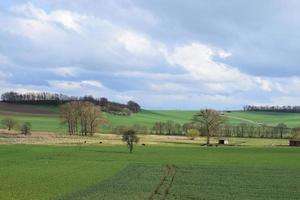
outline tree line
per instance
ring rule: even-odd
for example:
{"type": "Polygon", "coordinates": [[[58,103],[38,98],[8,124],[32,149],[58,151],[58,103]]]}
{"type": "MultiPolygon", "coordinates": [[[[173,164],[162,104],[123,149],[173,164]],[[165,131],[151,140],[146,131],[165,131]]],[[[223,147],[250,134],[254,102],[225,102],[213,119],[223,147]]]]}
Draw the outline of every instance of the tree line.
{"type": "Polygon", "coordinates": [[[299,127],[293,128],[289,128],[283,123],[279,123],[278,125],[274,126],[264,125],[266,124],[256,125],[244,123],[242,123],[238,125],[223,125],[216,134],[216,136],[227,137],[238,137],[259,138],[272,138],[277,139],[290,138],[300,130],[300,128],[299,127]]]}
{"type": "MultiPolygon", "coordinates": [[[[289,128],[286,124],[280,123],[275,126],[270,126],[265,124],[253,125],[255,124],[242,123],[235,125],[230,125],[225,123],[221,123],[217,129],[211,135],[219,137],[237,137],[260,138],[276,138],[281,139],[286,138],[290,138],[296,133],[300,131],[300,127],[293,128],[289,128]]],[[[198,131],[198,136],[206,136],[207,128],[199,123],[192,122],[196,120],[195,118],[189,122],[183,124],[177,123],[171,120],[165,121],[160,121],[155,123],[151,129],[144,129],[144,133],[147,133],[161,135],[182,135],[189,136],[192,138],[194,138],[196,130],[198,131]]],[[[225,120],[225,116],[219,115],[220,120],[225,120]]],[[[203,124],[207,124],[208,123],[200,122],[203,124]]],[[[202,118],[201,116],[197,118],[202,118]]]]}
{"type": "Polygon", "coordinates": [[[244,112],[245,111],[254,111],[271,112],[278,112],[295,113],[300,113],[300,106],[259,106],[247,105],[243,107],[244,112]]]}
{"type": "Polygon", "coordinates": [[[74,101],[89,102],[94,104],[100,106],[102,111],[107,112],[114,114],[121,115],[129,115],[132,113],[136,113],[141,111],[141,108],[139,104],[133,101],[128,101],[127,104],[123,104],[115,102],[110,101],[106,98],[102,97],[103,98],[96,98],[92,96],[82,96],[84,97],[69,96],[62,94],[58,94],[45,92],[35,93],[18,93],[13,91],[11,92],[6,92],[1,95],[1,99],[3,102],[12,103],[24,104],[33,105],[62,105],[66,103],[74,101]]]}

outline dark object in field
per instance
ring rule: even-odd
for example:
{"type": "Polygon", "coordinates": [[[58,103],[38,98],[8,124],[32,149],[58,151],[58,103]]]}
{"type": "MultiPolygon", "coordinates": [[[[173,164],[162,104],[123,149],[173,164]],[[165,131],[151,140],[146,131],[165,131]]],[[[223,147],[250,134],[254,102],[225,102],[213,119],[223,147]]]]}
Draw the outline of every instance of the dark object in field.
{"type": "Polygon", "coordinates": [[[142,146],[146,146],[147,145],[143,143],[142,146]]]}
{"type": "Polygon", "coordinates": [[[300,147],[300,140],[290,140],[289,142],[289,146],[296,146],[300,147]]]}
{"type": "Polygon", "coordinates": [[[229,141],[225,139],[219,139],[218,144],[222,144],[225,145],[229,144],[229,141]]]}
{"type": "Polygon", "coordinates": [[[84,144],[88,142],[86,141],[84,141],[84,144]]]}
{"type": "Polygon", "coordinates": [[[130,129],[125,131],[122,134],[122,141],[127,143],[128,148],[129,146],[130,153],[132,153],[133,148],[133,144],[136,143],[138,143],[139,139],[136,134],[135,130],[130,129]]]}
{"type": "Polygon", "coordinates": [[[22,124],[21,127],[21,134],[26,135],[32,134],[31,133],[31,124],[28,122],[26,122],[22,124]]]}
{"type": "Polygon", "coordinates": [[[100,144],[102,144],[101,140],[99,143],[100,144]]]}

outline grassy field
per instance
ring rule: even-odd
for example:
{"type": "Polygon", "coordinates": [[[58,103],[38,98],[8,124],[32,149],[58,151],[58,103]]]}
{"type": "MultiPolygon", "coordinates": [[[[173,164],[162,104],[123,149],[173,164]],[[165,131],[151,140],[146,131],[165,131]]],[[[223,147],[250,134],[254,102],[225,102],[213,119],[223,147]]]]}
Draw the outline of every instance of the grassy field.
{"type": "Polygon", "coordinates": [[[164,195],[166,188],[170,187],[167,199],[297,199],[300,191],[300,161],[298,157],[300,152],[299,148],[278,147],[274,148],[250,147],[211,147],[213,148],[186,146],[156,146],[136,147],[133,154],[129,154],[125,146],[61,146],[4,145],[0,145],[0,181],[0,199],[77,199],[147,199],[158,189],[158,193],[154,195],[155,199],[159,199],[164,195]],[[165,182],[159,187],[162,177],[164,177],[166,165],[175,165],[176,174],[172,184],[170,184],[170,178],[168,174],[165,182]]]}
{"type": "MultiPolygon", "coordinates": [[[[196,111],[168,110],[143,110],[142,112],[128,116],[119,116],[105,113],[106,117],[109,123],[102,127],[102,131],[106,132],[110,132],[111,127],[119,125],[127,125],[140,124],[145,125],[149,128],[151,128],[155,122],[162,121],[172,120],[178,123],[182,124],[186,122],[190,122],[192,118],[196,111]]],[[[16,119],[21,123],[27,121],[31,123],[34,131],[53,132],[65,132],[65,127],[61,125],[60,121],[58,116],[59,108],[54,106],[32,106],[32,113],[24,112],[10,112],[8,108],[8,110],[0,110],[0,120],[5,117],[10,116],[16,119]],[[47,112],[49,114],[39,114],[40,111],[47,112]]],[[[282,122],[286,124],[290,127],[300,126],[300,113],[283,113],[261,112],[249,112],[236,111],[232,112],[225,112],[225,116],[227,117],[227,123],[233,125],[241,123],[247,123],[257,125],[261,124],[265,124],[274,126],[282,122]]]]}
{"type": "Polygon", "coordinates": [[[226,113],[226,114],[229,118],[230,123],[239,123],[242,121],[255,124],[262,123],[275,126],[279,123],[285,123],[287,126],[292,127],[300,126],[300,113],[287,113],[267,112],[245,112],[239,111],[241,112],[235,111],[237,112],[226,113]]]}

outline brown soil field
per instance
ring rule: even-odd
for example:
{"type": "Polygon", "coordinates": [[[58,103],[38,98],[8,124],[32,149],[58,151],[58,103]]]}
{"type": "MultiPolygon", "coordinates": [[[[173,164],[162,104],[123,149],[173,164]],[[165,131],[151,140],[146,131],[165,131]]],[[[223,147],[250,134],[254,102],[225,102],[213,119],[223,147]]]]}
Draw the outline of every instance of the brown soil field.
{"type": "Polygon", "coordinates": [[[3,102],[0,102],[0,111],[5,113],[6,112],[21,113],[38,114],[54,114],[56,113],[50,110],[45,109],[30,105],[16,104],[7,103],[3,102]]]}

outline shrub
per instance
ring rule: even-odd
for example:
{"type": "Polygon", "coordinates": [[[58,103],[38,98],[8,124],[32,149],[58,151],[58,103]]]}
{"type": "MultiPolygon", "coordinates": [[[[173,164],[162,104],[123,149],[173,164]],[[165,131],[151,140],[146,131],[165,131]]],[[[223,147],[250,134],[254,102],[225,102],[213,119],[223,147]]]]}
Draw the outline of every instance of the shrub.
{"type": "Polygon", "coordinates": [[[21,125],[21,134],[27,135],[31,134],[31,124],[29,122],[25,122],[25,123],[21,125]]]}
{"type": "Polygon", "coordinates": [[[11,130],[15,127],[17,126],[17,121],[12,118],[4,118],[1,122],[2,126],[10,131],[11,130]]]}
{"type": "Polygon", "coordinates": [[[293,137],[293,139],[297,139],[298,140],[299,139],[300,141],[300,132],[296,132],[293,137]]]}
{"type": "Polygon", "coordinates": [[[187,136],[191,138],[191,140],[193,140],[200,135],[199,131],[196,129],[189,129],[187,132],[187,136]]]}

